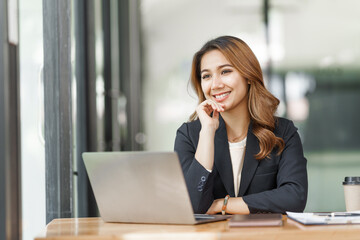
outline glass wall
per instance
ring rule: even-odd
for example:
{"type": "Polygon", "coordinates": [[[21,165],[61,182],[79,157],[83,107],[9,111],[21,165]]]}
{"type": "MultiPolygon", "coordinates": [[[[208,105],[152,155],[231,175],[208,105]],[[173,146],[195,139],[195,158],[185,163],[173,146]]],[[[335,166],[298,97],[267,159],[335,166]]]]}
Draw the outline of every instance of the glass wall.
{"type": "Polygon", "coordinates": [[[177,128],[186,121],[197,105],[197,99],[188,83],[192,58],[193,54],[208,40],[220,35],[233,35],[244,39],[254,51],[261,63],[264,72],[272,73],[270,78],[266,77],[266,83],[271,92],[282,101],[277,114],[291,119],[299,129],[308,163],[309,194],[306,211],[345,211],[342,183],[345,176],[360,175],[360,112],[356,110],[360,97],[360,30],[358,10],[360,6],[360,2],[355,0],[343,1],[338,0],[329,2],[325,0],[301,1],[269,0],[268,42],[266,38],[266,28],[264,18],[264,1],[243,0],[207,1],[203,0],[191,1],[141,0],[141,9],[144,70],[143,68],[144,121],[147,150],[172,150],[177,128]]]}
{"type": "Polygon", "coordinates": [[[45,226],[45,161],[44,128],[44,117],[43,86],[42,77],[43,55],[42,0],[19,0],[19,31],[20,83],[21,133],[21,138],[22,192],[22,232],[24,240],[29,240],[34,238],[45,226]]]}

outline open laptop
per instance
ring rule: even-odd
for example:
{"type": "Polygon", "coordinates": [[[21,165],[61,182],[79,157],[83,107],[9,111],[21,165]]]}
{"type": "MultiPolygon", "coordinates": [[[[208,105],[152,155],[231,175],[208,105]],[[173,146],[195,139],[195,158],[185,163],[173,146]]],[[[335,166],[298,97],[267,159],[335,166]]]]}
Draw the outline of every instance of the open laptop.
{"type": "Polygon", "coordinates": [[[175,152],[94,152],[92,153],[83,153],[83,157],[85,165],[101,216],[105,222],[147,223],[170,224],[196,224],[224,220],[230,216],[214,215],[194,214],[178,157],[175,152]]]}

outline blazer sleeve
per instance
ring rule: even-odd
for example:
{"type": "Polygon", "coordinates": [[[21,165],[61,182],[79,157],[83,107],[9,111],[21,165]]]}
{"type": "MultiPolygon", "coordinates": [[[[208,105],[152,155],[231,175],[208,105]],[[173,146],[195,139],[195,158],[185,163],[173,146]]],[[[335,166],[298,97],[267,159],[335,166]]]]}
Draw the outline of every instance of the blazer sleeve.
{"type": "Polygon", "coordinates": [[[197,134],[195,132],[189,133],[189,123],[184,123],[178,130],[176,136],[174,149],[177,153],[181,164],[184,175],[185,180],[190,197],[194,213],[205,213],[211,205],[214,199],[213,194],[213,173],[211,173],[207,170],[195,159],[195,154],[198,140],[199,139],[193,136],[197,134]]]}
{"type": "Polygon", "coordinates": [[[296,128],[290,120],[288,122],[283,139],[285,142],[285,147],[280,157],[277,178],[277,188],[275,189],[249,195],[243,196],[243,200],[248,206],[251,213],[264,212],[270,212],[285,213],[286,211],[301,212],[304,210],[306,204],[308,187],[307,174],[306,166],[307,162],[303,154],[302,144],[296,128]]]}

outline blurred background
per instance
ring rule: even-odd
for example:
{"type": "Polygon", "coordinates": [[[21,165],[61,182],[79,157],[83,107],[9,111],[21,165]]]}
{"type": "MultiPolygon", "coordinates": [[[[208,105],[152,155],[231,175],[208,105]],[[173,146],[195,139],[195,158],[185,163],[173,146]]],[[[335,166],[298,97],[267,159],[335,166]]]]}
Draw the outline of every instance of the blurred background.
{"type": "MultiPolygon", "coordinates": [[[[77,0],[71,0],[71,22],[72,102],[74,147],[73,170],[74,216],[81,216],[80,206],[89,198],[81,195],[81,186],[88,184],[78,178],[81,151],[128,151],[133,150],[172,151],[177,128],[186,121],[197,105],[196,96],[188,83],[193,54],[207,41],[221,35],[231,35],[241,38],[250,46],[261,63],[267,87],[281,102],[277,115],[292,119],[299,130],[308,164],[309,194],[305,211],[345,211],[342,183],[345,176],[359,176],[360,170],[360,12],[360,1],[356,0],[164,0],[139,0],[135,1],[97,0],[87,2],[91,7],[84,8],[77,0]],[[82,124],[79,120],[79,98],[80,78],[77,71],[83,66],[78,54],[82,46],[81,36],[93,37],[86,44],[93,49],[93,64],[88,66],[94,73],[84,80],[93,81],[93,102],[87,104],[95,111],[92,128],[88,128],[87,142],[91,137],[92,147],[84,149],[76,139],[82,124]],[[90,23],[85,30],[81,23],[81,12],[90,23]]],[[[44,117],[44,96],[42,72],[44,60],[43,33],[43,8],[41,0],[19,0],[19,53],[20,79],[22,216],[23,239],[32,239],[46,224],[46,207],[44,117]]]]}

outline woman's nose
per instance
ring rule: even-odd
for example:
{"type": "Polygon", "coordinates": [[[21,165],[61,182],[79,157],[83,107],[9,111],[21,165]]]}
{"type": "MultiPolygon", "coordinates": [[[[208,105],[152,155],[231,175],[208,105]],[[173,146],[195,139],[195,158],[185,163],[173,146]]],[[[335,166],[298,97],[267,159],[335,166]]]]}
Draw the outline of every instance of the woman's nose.
{"type": "Polygon", "coordinates": [[[217,76],[214,76],[213,79],[211,88],[214,89],[216,89],[224,87],[224,85],[222,81],[221,77],[217,76]]]}

